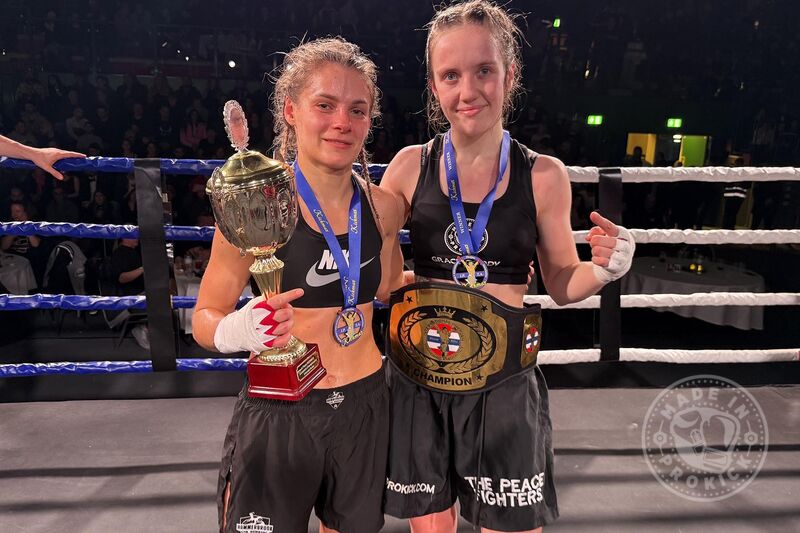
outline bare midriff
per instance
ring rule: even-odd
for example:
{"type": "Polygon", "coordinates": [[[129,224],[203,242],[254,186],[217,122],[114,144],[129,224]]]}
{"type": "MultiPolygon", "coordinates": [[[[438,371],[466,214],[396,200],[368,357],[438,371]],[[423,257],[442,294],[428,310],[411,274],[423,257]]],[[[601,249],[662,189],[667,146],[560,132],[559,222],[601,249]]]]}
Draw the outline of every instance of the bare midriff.
{"type": "Polygon", "coordinates": [[[304,342],[318,345],[323,365],[328,373],[314,388],[319,389],[335,388],[354,382],[378,371],[382,364],[381,353],[374,341],[372,326],[373,314],[373,303],[357,305],[364,315],[364,329],[360,338],[352,344],[346,347],[341,346],[333,337],[333,324],[337,317],[338,308],[317,308],[311,309],[294,307],[294,326],[292,330],[293,335],[304,342]]]}
{"type": "MultiPolygon", "coordinates": [[[[523,307],[523,299],[527,290],[527,285],[496,284],[488,283],[479,290],[496,298],[506,304],[512,307],[519,308],[523,307]]],[[[451,280],[430,278],[421,276],[415,276],[416,282],[427,282],[427,281],[456,284],[451,280]]]]}

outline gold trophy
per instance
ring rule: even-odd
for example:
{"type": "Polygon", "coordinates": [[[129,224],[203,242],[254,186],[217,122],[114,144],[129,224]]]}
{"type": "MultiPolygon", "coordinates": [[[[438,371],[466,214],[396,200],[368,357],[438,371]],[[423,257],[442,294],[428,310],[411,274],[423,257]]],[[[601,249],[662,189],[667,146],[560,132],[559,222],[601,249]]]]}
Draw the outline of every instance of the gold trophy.
{"type": "MultiPolygon", "coordinates": [[[[226,132],[236,152],[223,166],[215,169],[206,186],[218,228],[229,242],[240,249],[240,254],[251,253],[256,261],[249,268],[263,295],[269,298],[279,293],[284,263],[274,256],[277,250],[288,242],[296,226],[298,215],[297,193],[293,173],[287,165],[248,149],[248,130],[245,115],[238,102],[231,100],[225,104],[223,113],[226,132]]],[[[292,336],[288,344],[282,348],[271,348],[251,356],[247,363],[248,395],[256,397],[296,401],[302,399],[325,374],[316,344],[306,344],[292,336]]]]}

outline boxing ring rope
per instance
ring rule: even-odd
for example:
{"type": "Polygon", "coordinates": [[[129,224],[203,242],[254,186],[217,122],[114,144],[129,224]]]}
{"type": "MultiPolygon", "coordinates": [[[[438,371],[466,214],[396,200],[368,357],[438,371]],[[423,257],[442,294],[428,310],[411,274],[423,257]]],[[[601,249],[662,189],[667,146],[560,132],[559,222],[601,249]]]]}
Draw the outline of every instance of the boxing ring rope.
{"type": "MultiPolygon", "coordinates": [[[[741,244],[800,244],[800,230],[717,230],[641,229],[629,228],[637,244],[692,244],[696,245],[741,244]]],[[[17,235],[37,235],[45,237],[101,238],[115,239],[140,237],[138,227],[133,225],[112,225],[76,223],[30,222],[0,222],[0,234],[17,235]]],[[[213,237],[214,227],[164,225],[166,239],[174,241],[211,241],[213,237]]],[[[573,231],[573,239],[578,244],[586,244],[585,238],[589,230],[573,231]]],[[[401,230],[399,236],[401,244],[410,244],[409,230],[401,230]]]]}
{"type": "MultiPolygon", "coordinates": [[[[751,168],[747,167],[639,168],[606,169],[594,167],[566,167],[573,183],[600,183],[601,209],[604,196],[621,196],[621,183],[696,181],[719,182],[800,180],[800,169],[788,167],[751,168]]],[[[666,308],[678,306],[786,306],[800,304],[800,293],[743,293],[647,294],[621,295],[616,281],[616,303],[613,292],[591,297],[581,302],[558,307],[549,296],[527,295],[524,302],[540,304],[545,309],[608,309],[608,300],[617,316],[622,308],[666,308]]],[[[183,359],[175,357],[171,368],[159,368],[151,361],[106,361],[0,365],[0,377],[27,376],[68,373],[120,373],[159,370],[243,370],[246,360],[233,358],[183,359]]],[[[800,230],[706,230],[630,229],[638,243],[735,244],[800,244],[800,230]]],[[[617,346],[616,361],[699,362],[746,362],[795,361],[800,358],[800,349],[791,348],[766,350],[696,350],[621,348],[617,346]]],[[[92,158],[61,160],[55,167],[62,171],[96,171],[110,173],[131,173],[144,164],[157,169],[163,174],[208,175],[224,160],[147,160],[96,157],[92,158]]],[[[0,295],[0,310],[53,309],[85,310],[102,309],[147,309],[147,297],[118,297],[57,295],[37,294],[28,296],[0,295]]],[[[105,225],[38,222],[0,223],[0,234],[98,238],[138,238],[140,228],[132,225],[105,225]]],[[[539,363],[558,364],[607,360],[601,349],[573,349],[569,350],[544,350],[539,353],[539,363]]],[[[213,238],[214,227],[174,226],[165,222],[162,236],[169,241],[186,240],[208,241],[213,238]]],[[[32,162],[2,157],[0,168],[34,169],[32,162]]],[[[170,309],[192,308],[196,298],[171,296],[170,309]]],[[[369,170],[374,179],[381,177],[386,165],[370,165],[369,170]]],[[[575,231],[572,236],[577,244],[585,244],[586,231],[575,231]]],[[[408,244],[408,235],[405,231],[400,234],[400,241],[408,244]]],[[[615,198],[617,212],[620,198],[615,198]]]]}

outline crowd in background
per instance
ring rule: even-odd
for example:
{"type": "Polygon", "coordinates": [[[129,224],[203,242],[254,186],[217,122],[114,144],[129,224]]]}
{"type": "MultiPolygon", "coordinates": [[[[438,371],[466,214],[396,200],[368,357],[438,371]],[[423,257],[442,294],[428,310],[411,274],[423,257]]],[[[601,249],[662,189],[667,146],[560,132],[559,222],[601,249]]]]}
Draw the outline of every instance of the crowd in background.
{"type": "MultiPolygon", "coordinates": [[[[232,4],[191,0],[168,2],[101,2],[97,0],[9,0],[0,19],[1,133],[24,144],[75,149],[91,156],[225,159],[231,152],[219,112],[227,99],[237,99],[248,116],[251,148],[268,152],[273,141],[273,121],[268,109],[271,84],[258,82],[280,62],[280,54],[304,36],[340,34],[360,44],[381,67],[382,115],[368,146],[374,162],[386,164],[401,147],[429,139],[421,97],[397,96],[421,93],[424,86],[424,32],[418,31],[433,11],[429,0],[394,2],[311,0],[304,2],[243,0],[232,4]]],[[[553,155],[572,165],[646,165],[640,154],[590,152],[585,116],[562,112],[553,94],[617,95],[724,104],[732,116],[727,138],[715,138],[708,164],[726,164],[733,153],[757,166],[800,166],[800,151],[796,86],[800,72],[797,32],[778,3],[765,0],[733,0],[720,10],[714,0],[677,0],[668,4],[628,1],[597,3],[544,1],[509,3],[511,10],[523,13],[525,97],[519,101],[509,128],[514,136],[539,153],[553,155]]],[[[9,172],[0,183],[0,219],[10,220],[12,204],[25,206],[13,219],[110,224],[137,224],[134,177],[70,172],[58,183],[40,170],[28,172],[9,172]]],[[[722,186],[701,187],[688,195],[684,185],[634,186],[626,204],[625,223],[633,227],[697,227],[719,221],[725,208],[722,186]]],[[[798,217],[795,184],[777,183],[756,186],[751,221],[752,228],[797,227],[798,217]]],[[[175,225],[205,225],[211,220],[202,177],[174,176],[167,187],[175,225]]],[[[575,187],[572,218],[575,229],[586,228],[595,202],[592,188],[575,187]]],[[[109,256],[107,247],[90,240],[80,243],[89,259],[109,256]]],[[[681,163],[663,157],[651,164],[665,166],[681,163]]]]}

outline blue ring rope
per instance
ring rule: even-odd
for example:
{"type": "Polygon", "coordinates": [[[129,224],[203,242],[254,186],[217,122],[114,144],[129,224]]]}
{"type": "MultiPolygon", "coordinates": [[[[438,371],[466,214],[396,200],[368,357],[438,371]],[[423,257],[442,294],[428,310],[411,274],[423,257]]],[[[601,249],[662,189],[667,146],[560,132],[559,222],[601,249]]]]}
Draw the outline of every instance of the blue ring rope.
{"type": "MultiPolygon", "coordinates": [[[[98,361],[76,362],[36,363],[0,364],[0,378],[17,377],[26,377],[50,375],[77,375],[123,373],[144,373],[153,371],[152,361],[98,361]]],[[[247,359],[229,358],[179,359],[177,361],[177,371],[243,371],[246,367],[247,359]]]]}
{"type": "MultiPolygon", "coordinates": [[[[18,236],[37,235],[48,237],[99,238],[103,239],[138,238],[139,234],[138,226],[130,225],[113,225],[59,222],[0,222],[0,235],[6,234],[18,236]]],[[[175,241],[212,241],[215,230],[214,226],[179,226],[165,225],[165,239],[175,241]]],[[[408,230],[400,230],[398,237],[401,244],[410,244],[410,238],[408,230]]]]}
{"type": "MultiPolygon", "coordinates": [[[[78,311],[101,310],[121,311],[128,309],[146,309],[146,296],[113,296],[46,294],[20,295],[0,294],[0,311],[19,311],[37,309],[61,309],[78,311]]],[[[192,296],[172,296],[172,309],[190,309],[195,307],[197,298],[192,296]]],[[[237,303],[237,308],[243,307],[251,298],[242,296],[237,303]]],[[[374,304],[375,309],[384,309],[388,307],[375,299],[374,304]]]]}
{"type": "MultiPolygon", "coordinates": [[[[88,157],[86,158],[66,158],[55,163],[54,167],[58,170],[64,172],[75,172],[82,171],[95,172],[118,173],[126,174],[132,172],[135,166],[136,159],[117,157],[88,157]]],[[[225,160],[173,159],[160,159],[161,170],[164,174],[177,175],[201,175],[210,176],[214,169],[224,164],[225,160]]],[[[31,170],[36,166],[30,161],[5,157],[0,157],[0,168],[31,170]]],[[[381,178],[387,165],[383,164],[373,164],[368,167],[370,176],[374,179],[381,178]]],[[[360,171],[361,166],[357,164],[353,166],[356,171],[360,171]]]]}

